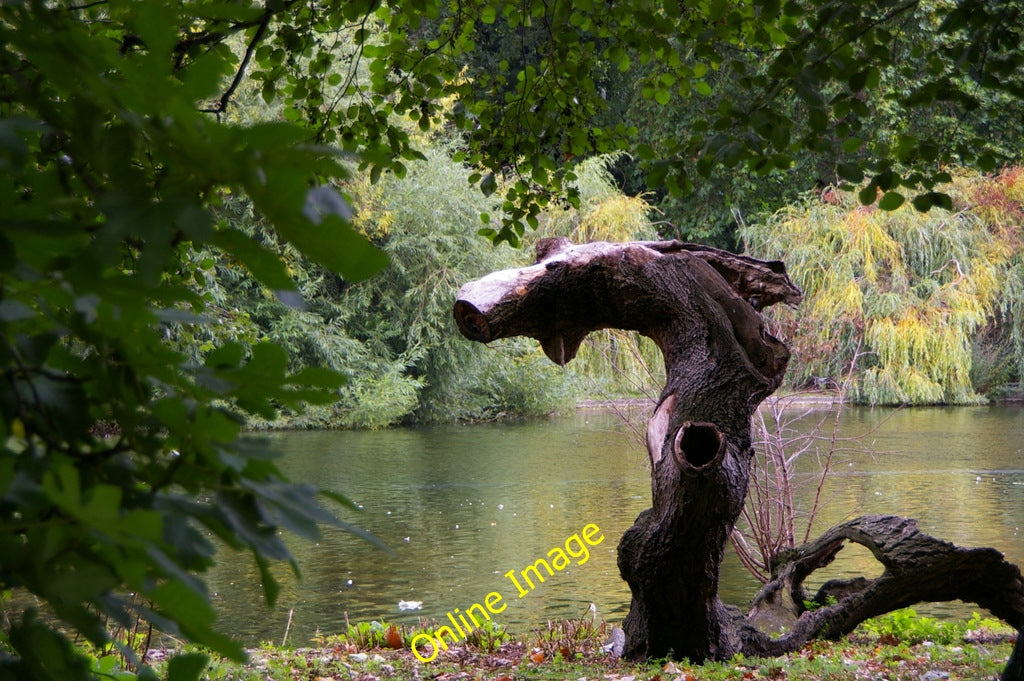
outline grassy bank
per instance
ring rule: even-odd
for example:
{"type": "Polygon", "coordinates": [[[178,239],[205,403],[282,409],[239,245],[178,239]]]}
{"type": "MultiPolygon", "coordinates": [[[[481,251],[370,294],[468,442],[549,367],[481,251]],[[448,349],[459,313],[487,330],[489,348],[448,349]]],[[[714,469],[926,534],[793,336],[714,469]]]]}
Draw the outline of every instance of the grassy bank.
{"type": "Polygon", "coordinates": [[[658,660],[635,664],[616,659],[602,648],[611,633],[609,624],[582,619],[552,623],[523,637],[514,637],[498,627],[472,633],[464,645],[444,651],[428,664],[415,659],[409,645],[416,631],[377,623],[353,625],[347,634],[320,638],[307,647],[294,648],[266,645],[251,651],[249,663],[239,664],[214,659],[201,678],[211,681],[324,681],[394,679],[418,679],[500,681],[554,679],[617,681],[701,681],[769,679],[795,680],[949,681],[998,678],[1010,654],[1015,632],[997,621],[976,616],[967,621],[943,622],[917,616],[912,610],[904,610],[867,622],[847,638],[833,642],[817,642],[781,658],[762,659],[739,656],[727,661],[695,665],[685,661],[658,660]]]}

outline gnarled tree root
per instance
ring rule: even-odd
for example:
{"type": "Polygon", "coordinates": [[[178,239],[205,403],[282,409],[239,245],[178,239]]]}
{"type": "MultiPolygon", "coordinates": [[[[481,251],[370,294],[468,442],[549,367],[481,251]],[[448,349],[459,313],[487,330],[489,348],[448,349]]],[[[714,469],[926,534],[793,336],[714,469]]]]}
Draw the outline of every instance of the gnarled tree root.
{"type": "MultiPolygon", "coordinates": [[[[747,616],[736,614],[735,627],[740,637],[739,648],[749,655],[773,656],[796,650],[813,638],[838,638],[852,631],[863,620],[917,603],[958,600],[979,604],[1020,631],[1024,626],[1024,579],[1018,567],[1005,561],[1002,554],[993,548],[963,548],[920,532],[914,519],[875,515],[857,518],[834,527],[813,542],[792,551],[773,568],[773,579],[760,590],[747,616]],[[803,583],[810,574],[832,562],[846,540],[866,547],[884,567],[884,573],[873,579],[859,578],[827,581],[812,598],[805,593],[803,583]],[[766,621],[784,627],[785,633],[777,637],[764,630],[766,621]],[[809,611],[804,604],[808,599],[822,606],[809,611]]],[[[1020,637],[1002,678],[1006,681],[1024,680],[1024,646],[1020,637]]]]}

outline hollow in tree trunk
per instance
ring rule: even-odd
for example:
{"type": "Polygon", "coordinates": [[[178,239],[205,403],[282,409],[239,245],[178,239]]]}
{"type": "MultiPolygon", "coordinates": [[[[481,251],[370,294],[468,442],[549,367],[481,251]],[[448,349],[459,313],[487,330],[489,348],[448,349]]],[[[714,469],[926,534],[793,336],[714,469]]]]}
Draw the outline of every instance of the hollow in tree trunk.
{"type": "MultiPolygon", "coordinates": [[[[885,517],[861,518],[828,531],[823,538],[796,551],[755,598],[750,614],[722,604],[718,595],[719,574],[728,538],[745,501],[752,458],[750,421],[759,404],[780,385],[790,356],[784,344],[767,332],[759,311],[770,304],[799,302],[801,296],[780,262],[765,262],[711,248],[672,241],[573,245],[564,238],[540,240],[534,265],[494,273],[463,286],[453,311],[460,331],[469,339],[486,343],[503,337],[526,336],[538,339],[547,357],[562,366],[573,358],[586,334],[605,327],[635,330],[651,338],[660,347],[666,363],[666,383],[647,427],[647,445],[651,466],[652,505],[619,540],[618,566],[633,595],[623,627],[626,638],[624,656],[634,659],[672,655],[693,660],[723,660],[735,654],[774,655],[796,650],[814,636],[842,636],[864,619],[922,600],[962,599],[978,602],[1019,629],[1024,625],[1024,583],[1018,570],[993,549],[962,549],[919,533],[911,520],[885,517]],[[846,540],[867,545],[887,568],[881,578],[832,584],[830,605],[810,612],[803,607],[802,583],[808,574],[829,563],[846,540]],[[773,637],[756,626],[768,617],[785,619],[787,634],[773,637]]],[[[1021,679],[1012,660],[1003,679],[1021,679]]]]}

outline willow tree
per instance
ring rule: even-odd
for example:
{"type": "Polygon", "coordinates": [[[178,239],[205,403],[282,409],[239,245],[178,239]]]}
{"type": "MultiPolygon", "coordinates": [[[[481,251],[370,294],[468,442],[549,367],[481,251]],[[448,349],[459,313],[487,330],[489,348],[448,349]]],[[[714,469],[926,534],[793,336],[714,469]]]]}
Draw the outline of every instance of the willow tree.
{"type": "Polygon", "coordinates": [[[750,253],[785,258],[795,283],[805,292],[806,301],[799,310],[777,310],[772,317],[794,349],[795,357],[792,381],[797,386],[844,374],[858,350],[863,358],[853,385],[853,398],[874,404],[965,404],[979,401],[971,377],[973,340],[980,330],[998,317],[1004,321],[1018,370],[1024,363],[1020,342],[1022,292],[1019,286],[1006,285],[1021,276],[1022,238],[1018,220],[1024,211],[1024,175],[1014,168],[991,178],[973,174],[959,175],[947,190],[952,198],[951,210],[937,209],[924,214],[907,205],[891,211],[861,206],[848,195],[832,190],[778,213],[764,223],[750,225],[743,231],[750,253]]]}
{"type": "MultiPolygon", "coordinates": [[[[728,540],[746,496],[753,456],[750,429],[754,409],[781,384],[790,357],[787,347],[767,331],[758,310],[779,303],[795,303],[801,298],[780,262],[766,262],[676,241],[573,244],[563,237],[539,241],[535,264],[496,272],[462,286],[453,310],[462,335],[481,343],[514,336],[535,337],[550,360],[562,366],[573,359],[586,335],[601,328],[633,329],[655,341],[665,357],[666,382],[647,428],[647,446],[651,464],[652,504],[623,535],[618,546],[618,566],[633,595],[624,623],[626,656],[632,659],[671,656],[696,660],[724,660],[736,654],[775,655],[798,649],[814,636],[842,637],[864,619],[923,600],[961,600],[977,602],[1019,629],[1024,626],[1024,578],[1016,566],[1006,563],[996,549],[963,549],[920,533],[911,519],[866,515],[838,526],[773,565],[773,579],[755,596],[750,614],[724,605],[718,595],[720,568],[728,540]],[[832,560],[848,540],[866,546],[885,568],[881,576],[828,582],[812,597],[802,586],[809,575],[832,560]],[[756,624],[772,620],[776,632],[762,631],[756,624]],[[810,598],[827,605],[813,611],[805,606],[810,598]]],[[[1021,679],[1015,660],[1004,678],[1021,679]]]]}
{"type": "MultiPolygon", "coordinates": [[[[578,164],[572,185],[578,196],[578,207],[558,206],[542,214],[535,238],[565,237],[576,243],[599,241],[621,242],[657,238],[657,231],[652,221],[654,210],[645,196],[625,195],[617,185],[610,169],[626,154],[616,153],[593,157],[578,164]]],[[[640,396],[654,400],[657,395],[657,386],[664,378],[657,347],[648,339],[625,330],[609,328],[587,335],[574,362],[575,372],[587,382],[587,396],[596,401],[612,401],[625,397],[640,396]]],[[[535,241],[532,235],[525,238],[526,244],[535,241]]]]}

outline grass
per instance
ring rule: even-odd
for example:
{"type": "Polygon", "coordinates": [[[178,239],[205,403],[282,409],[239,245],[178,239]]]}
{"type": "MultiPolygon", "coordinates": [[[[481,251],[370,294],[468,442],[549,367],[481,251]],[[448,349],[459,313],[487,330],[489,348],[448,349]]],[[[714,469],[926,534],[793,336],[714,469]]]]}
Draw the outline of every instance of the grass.
{"type": "Polygon", "coordinates": [[[487,631],[441,653],[432,663],[422,663],[415,659],[407,646],[418,630],[380,623],[350,626],[348,633],[315,639],[309,647],[294,648],[266,645],[251,651],[249,663],[241,664],[213,659],[201,678],[207,681],[375,681],[381,679],[436,679],[440,681],[504,681],[569,679],[577,681],[748,681],[767,679],[774,681],[948,681],[997,679],[1008,658],[1016,632],[998,621],[976,617],[958,622],[943,622],[921,617],[908,608],[865,623],[850,636],[835,642],[815,641],[797,652],[771,660],[738,656],[728,661],[693,664],[686,661],[657,660],[631,664],[614,658],[602,650],[612,626],[589,618],[549,622],[547,626],[519,639],[498,628],[487,631]]]}

